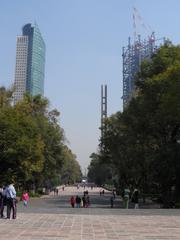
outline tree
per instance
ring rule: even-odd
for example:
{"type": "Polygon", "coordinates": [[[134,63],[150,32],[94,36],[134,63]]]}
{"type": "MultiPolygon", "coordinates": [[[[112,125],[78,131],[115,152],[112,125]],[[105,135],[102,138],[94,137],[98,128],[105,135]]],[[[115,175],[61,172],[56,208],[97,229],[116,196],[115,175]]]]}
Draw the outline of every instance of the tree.
{"type": "Polygon", "coordinates": [[[55,109],[49,111],[49,101],[41,96],[33,96],[25,95],[23,100],[18,102],[14,106],[11,102],[12,92],[4,88],[0,88],[0,164],[1,168],[0,177],[0,182],[5,184],[13,178],[19,187],[33,189],[44,186],[49,187],[60,184],[60,176],[62,172],[63,165],[68,165],[70,161],[69,169],[72,169],[72,175],[70,175],[73,181],[79,179],[81,174],[80,167],[74,154],[69,149],[65,152],[66,147],[65,142],[64,132],[59,123],[59,117],[60,113],[55,109]]]}
{"type": "Polygon", "coordinates": [[[10,104],[12,100],[12,95],[13,91],[11,90],[6,90],[6,88],[4,87],[0,87],[0,109],[2,109],[4,107],[10,106],[10,104]]]}
{"type": "Polygon", "coordinates": [[[63,155],[64,163],[63,167],[61,171],[61,179],[62,183],[67,184],[72,184],[76,182],[80,182],[82,178],[82,174],[80,166],[76,159],[76,155],[74,155],[70,149],[66,146],[64,146],[63,149],[63,155]]]}
{"type": "Polygon", "coordinates": [[[143,62],[141,66],[141,70],[136,77],[136,93],[123,113],[118,112],[107,119],[107,129],[105,141],[105,147],[104,158],[110,163],[114,165],[119,177],[119,185],[121,188],[127,185],[134,187],[138,186],[143,193],[152,192],[160,193],[163,197],[164,203],[170,201],[172,197],[172,189],[175,188],[176,194],[176,200],[180,198],[180,179],[179,175],[180,165],[179,161],[180,153],[180,144],[178,143],[180,138],[180,96],[179,92],[180,86],[180,46],[174,46],[168,42],[158,50],[151,60],[143,62]]]}
{"type": "Polygon", "coordinates": [[[99,186],[106,184],[111,183],[111,185],[113,184],[112,181],[112,169],[110,165],[101,162],[101,156],[95,153],[92,153],[90,157],[91,159],[90,165],[88,167],[88,181],[93,182],[99,186]]]}
{"type": "Polygon", "coordinates": [[[42,140],[39,134],[38,135],[37,127],[32,118],[21,111],[19,111],[15,108],[12,107],[8,108],[4,108],[0,110],[0,147],[1,163],[0,163],[2,171],[1,174],[2,181],[7,183],[12,176],[16,182],[23,184],[31,178],[34,171],[39,173],[42,169],[43,163],[44,158],[42,153],[44,145],[42,140]]]}

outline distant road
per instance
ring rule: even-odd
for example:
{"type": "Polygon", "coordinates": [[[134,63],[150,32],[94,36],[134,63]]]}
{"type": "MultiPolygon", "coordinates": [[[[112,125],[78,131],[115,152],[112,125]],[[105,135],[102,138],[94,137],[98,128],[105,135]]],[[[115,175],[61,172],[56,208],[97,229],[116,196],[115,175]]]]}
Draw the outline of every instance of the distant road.
{"type": "Polygon", "coordinates": [[[110,208],[110,198],[112,193],[106,190],[105,189],[105,194],[100,196],[100,192],[101,188],[86,188],[80,187],[78,190],[77,187],[73,187],[65,187],[65,190],[63,192],[62,187],[59,187],[59,194],[55,196],[52,191],[49,196],[44,196],[41,198],[36,198],[30,199],[29,205],[26,209],[20,201],[18,204],[18,212],[29,213],[44,213],[67,214],[73,214],[104,215],[112,215],[110,214],[119,215],[124,215],[122,214],[129,215],[165,215],[174,214],[180,216],[180,210],[178,209],[164,210],[166,209],[159,209],[159,205],[157,204],[150,205],[146,204],[147,205],[140,204],[140,210],[133,209],[133,205],[131,202],[128,210],[123,208],[122,200],[118,195],[114,202],[114,209],[110,208]],[[90,208],[71,208],[70,201],[70,197],[78,195],[82,198],[84,190],[88,190],[90,198],[90,208]]]}
{"type": "MultiPolygon", "coordinates": [[[[97,187],[92,189],[86,187],[85,189],[82,187],[79,188],[70,186],[71,187],[65,187],[64,191],[63,192],[62,187],[59,187],[59,191],[57,196],[54,192],[51,192],[49,196],[45,196],[41,198],[38,198],[30,199],[30,202],[28,208],[24,208],[21,201],[18,204],[18,211],[23,212],[30,212],[35,213],[33,212],[48,213],[68,213],[77,212],[81,213],[84,211],[85,213],[95,208],[95,209],[99,208],[100,209],[109,209],[110,207],[110,200],[111,192],[104,190],[105,191],[104,195],[100,196],[100,192],[101,188],[97,187]],[[80,209],[72,209],[70,205],[70,197],[78,195],[82,198],[84,191],[88,191],[88,192],[90,199],[90,207],[87,209],[82,208],[80,209]]],[[[115,207],[116,207],[120,208],[121,202],[119,196],[115,201],[115,207]]]]}

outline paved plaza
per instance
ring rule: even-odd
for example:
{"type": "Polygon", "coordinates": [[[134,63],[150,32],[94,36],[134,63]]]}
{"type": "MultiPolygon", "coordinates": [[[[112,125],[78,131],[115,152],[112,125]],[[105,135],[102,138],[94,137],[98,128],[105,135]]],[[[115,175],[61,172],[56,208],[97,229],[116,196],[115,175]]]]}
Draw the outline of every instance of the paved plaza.
{"type": "Polygon", "coordinates": [[[5,240],[11,240],[15,239],[20,240],[56,240],[60,239],[69,240],[108,240],[112,239],[129,240],[180,240],[180,211],[173,209],[151,209],[150,207],[142,209],[122,209],[120,203],[120,199],[115,200],[117,201],[115,208],[111,209],[109,205],[109,201],[110,193],[106,192],[104,197],[99,197],[99,189],[89,190],[89,193],[92,200],[91,206],[89,208],[73,209],[70,207],[69,200],[70,196],[77,194],[81,195],[84,189],[66,188],[65,191],[61,191],[58,196],[51,195],[40,199],[32,199],[27,209],[23,208],[22,203],[18,203],[18,216],[16,220],[0,219],[0,239],[5,240]]]}

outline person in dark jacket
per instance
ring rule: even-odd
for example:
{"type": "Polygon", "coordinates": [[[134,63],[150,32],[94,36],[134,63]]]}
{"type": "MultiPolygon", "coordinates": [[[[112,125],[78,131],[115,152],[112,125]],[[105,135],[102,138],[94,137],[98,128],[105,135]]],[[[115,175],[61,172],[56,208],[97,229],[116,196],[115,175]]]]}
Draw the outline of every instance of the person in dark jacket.
{"type": "Polygon", "coordinates": [[[114,206],[114,196],[111,196],[110,199],[110,203],[112,209],[114,206]]]}
{"type": "Polygon", "coordinates": [[[81,200],[81,199],[77,194],[76,199],[76,207],[79,208],[80,208],[81,200]]]}
{"type": "Polygon", "coordinates": [[[134,208],[137,209],[139,208],[139,193],[138,189],[135,189],[132,196],[132,201],[135,205],[134,208]]]}
{"type": "Polygon", "coordinates": [[[3,188],[0,188],[0,214],[2,219],[4,217],[3,213],[4,209],[3,200],[3,188]]]}
{"type": "Polygon", "coordinates": [[[86,199],[85,194],[82,198],[83,206],[84,208],[86,205],[86,199]]]}
{"type": "Polygon", "coordinates": [[[6,191],[6,187],[3,187],[0,192],[0,216],[1,218],[5,218],[4,213],[4,208],[7,204],[6,191]]]}

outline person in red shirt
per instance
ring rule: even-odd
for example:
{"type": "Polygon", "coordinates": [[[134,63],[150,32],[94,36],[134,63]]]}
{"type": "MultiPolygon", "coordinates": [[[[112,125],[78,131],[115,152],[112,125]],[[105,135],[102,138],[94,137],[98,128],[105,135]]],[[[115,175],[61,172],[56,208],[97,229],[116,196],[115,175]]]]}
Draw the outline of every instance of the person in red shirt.
{"type": "Polygon", "coordinates": [[[22,200],[25,207],[27,207],[29,200],[29,195],[25,190],[22,195],[22,200]]]}
{"type": "Polygon", "coordinates": [[[70,200],[70,201],[72,208],[74,208],[76,200],[75,202],[75,199],[73,195],[70,200]]]}

